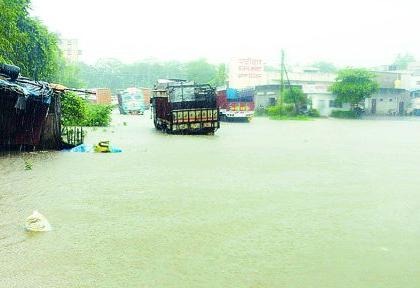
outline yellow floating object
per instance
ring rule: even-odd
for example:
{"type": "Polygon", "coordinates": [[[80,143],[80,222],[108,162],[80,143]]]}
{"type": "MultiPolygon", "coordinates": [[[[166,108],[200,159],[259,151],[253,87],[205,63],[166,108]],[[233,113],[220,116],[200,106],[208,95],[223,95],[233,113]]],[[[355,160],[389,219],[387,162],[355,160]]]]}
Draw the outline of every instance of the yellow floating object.
{"type": "Polygon", "coordinates": [[[96,145],[94,146],[95,152],[102,153],[109,153],[111,152],[110,141],[101,141],[96,145]]]}

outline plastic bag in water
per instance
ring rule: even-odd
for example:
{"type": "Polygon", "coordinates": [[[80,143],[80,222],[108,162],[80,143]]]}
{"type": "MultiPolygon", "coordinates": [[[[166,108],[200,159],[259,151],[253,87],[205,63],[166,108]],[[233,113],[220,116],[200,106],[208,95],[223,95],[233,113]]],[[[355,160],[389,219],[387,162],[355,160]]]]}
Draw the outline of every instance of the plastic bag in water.
{"type": "Polygon", "coordinates": [[[46,217],[37,211],[34,211],[32,215],[27,218],[26,221],[25,226],[26,230],[34,232],[45,232],[50,231],[53,229],[52,228],[46,217]]]}

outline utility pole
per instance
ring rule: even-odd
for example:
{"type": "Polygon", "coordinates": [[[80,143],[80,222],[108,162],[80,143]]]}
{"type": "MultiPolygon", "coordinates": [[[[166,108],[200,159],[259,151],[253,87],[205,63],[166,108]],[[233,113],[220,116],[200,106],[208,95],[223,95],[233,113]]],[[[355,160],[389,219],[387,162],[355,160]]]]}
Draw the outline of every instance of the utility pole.
{"type": "Polygon", "coordinates": [[[283,106],[283,100],[284,86],[284,82],[285,64],[284,62],[285,58],[285,54],[283,48],[281,51],[281,59],[280,82],[280,106],[283,106]]]}

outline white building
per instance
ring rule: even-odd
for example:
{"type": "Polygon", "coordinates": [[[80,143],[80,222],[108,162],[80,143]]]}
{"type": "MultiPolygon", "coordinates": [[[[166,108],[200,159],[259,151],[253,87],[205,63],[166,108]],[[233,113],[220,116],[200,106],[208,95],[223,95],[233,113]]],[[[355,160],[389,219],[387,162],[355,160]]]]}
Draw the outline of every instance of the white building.
{"type": "Polygon", "coordinates": [[[386,66],[386,65],[370,69],[370,71],[376,75],[376,79],[382,88],[387,88],[404,89],[409,91],[420,90],[420,62],[413,62],[415,63],[410,63],[407,70],[397,70],[392,66],[386,66]]]}
{"type": "Polygon", "coordinates": [[[81,50],[79,50],[78,41],[77,39],[61,39],[60,47],[63,53],[64,58],[65,58],[68,63],[78,63],[79,61],[79,57],[82,53],[81,54],[81,50]]]}
{"type": "Polygon", "coordinates": [[[400,88],[405,89],[411,91],[420,89],[420,73],[418,72],[409,72],[407,73],[401,74],[400,82],[397,80],[395,89],[396,88],[400,88]]]}
{"type": "Polygon", "coordinates": [[[229,87],[238,89],[245,88],[254,87],[258,85],[263,85],[267,81],[264,69],[264,63],[262,59],[251,58],[235,58],[230,61],[229,66],[229,72],[228,77],[229,87]]]}
{"type": "Polygon", "coordinates": [[[333,110],[350,110],[350,105],[346,103],[341,104],[336,102],[336,96],[329,91],[329,87],[331,86],[332,82],[319,82],[314,84],[305,84],[302,86],[305,94],[307,95],[311,102],[311,107],[319,111],[321,116],[330,116],[333,110]]]}
{"type": "Polygon", "coordinates": [[[417,71],[403,70],[396,70],[391,66],[383,66],[385,70],[380,70],[381,67],[371,70],[375,75],[380,87],[379,91],[369,98],[365,100],[365,104],[366,112],[373,115],[405,115],[413,112],[412,92],[420,89],[420,75],[417,71]]]}
{"type": "Polygon", "coordinates": [[[329,87],[335,82],[337,75],[333,73],[323,73],[319,71],[319,69],[311,67],[305,67],[301,68],[295,69],[288,75],[290,81],[292,85],[300,85],[303,91],[308,97],[310,99],[312,108],[317,109],[322,116],[329,116],[333,110],[342,109],[343,107],[337,104],[335,101],[336,96],[329,91],[329,87]]]}
{"type": "MultiPolygon", "coordinates": [[[[267,86],[258,88],[256,97],[262,99],[255,99],[259,106],[265,106],[273,103],[272,99],[277,97],[278,93],[271,91],[276,84],[280,84],[281,75],[279,70],[275,71],[265,71],[265,64],[261,59],[247,58],[235,58],[230,62],[229,69],[229,86],[232,88],[243,88],[259,86],[267,86]]],[[[321,73],[318,68],[310,67],[295,67],[283,76],[286,86],[290,81],[290,85],[302,87],[303,92],[307,95],[311,102],[312,108],[317,109],[322,116],[329,116],[333,110],[349,109],[349,105],[340,106],[335,101],[335,96],[329,91],[329,87],[335,82],[337,75],[333,73],[321,73]]]]}
{"type": "Polygon", "coordinates": [[[411,62],[413,63],[409,63],[407,69],[408,70],[414,72],[420,72],[420,62],[411,62]]]}
{"type": "MultiPolygon", "coordinates": [[[[303,92],[307,95],[311,102],[312,108],[317,109],[322,116],[329,116],[333,110],[343,110],[351,108],[346,105],[343,107],[335,102],[336,96],[329,91],[329,87],[335,82],[337,75],[333,73],[321,73],[318,68],[310,67],[299,67],[295,68],[284,77],[284,81],[290,81],[290,84],[294,86],[298,86],[302,87],[303,92]]],[[[268,78],[270,82],[280,82],[280,72],[271,73],[268,78]]]]}

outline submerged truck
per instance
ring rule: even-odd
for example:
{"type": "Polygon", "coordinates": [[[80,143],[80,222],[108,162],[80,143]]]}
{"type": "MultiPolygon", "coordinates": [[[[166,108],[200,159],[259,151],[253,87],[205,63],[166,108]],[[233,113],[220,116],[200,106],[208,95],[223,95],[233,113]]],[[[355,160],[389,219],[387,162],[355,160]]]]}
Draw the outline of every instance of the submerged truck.
{"type": "Polygon", "coordinates": [[[181,134],[212,134],[220,127],[219,116],[219,110],[217,106],[215,89],[207,84],[197,84],[194,82],[188,82],[184,80],[159,80],[155,86],[152,94],[151,103],[153,120],[156,129],[164,131],[168,133],[181,134]]]}
{"type": "Polygon", "coordinates": [[[142,115],[144,112],[146,108],[144,96],[143,89],[135,88],[129,88],[127,89],[119,92],[117,96],[118,98],[118,105],[120,113],[124,115],[129,114],[138,114],[142,115]]]}
{"type": "Polygon", "coordinates": [[[221,120],[226,121],[244,121],[248,122],[251,121],[254,115],[255,104],[254,99],[254,89],[238,89],[226,88],[228,89],[217,90],[217,103],[220,110],[220,116],[221,120]]]}

